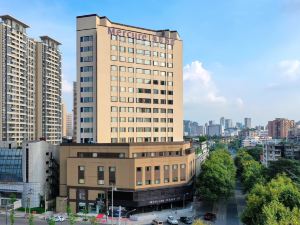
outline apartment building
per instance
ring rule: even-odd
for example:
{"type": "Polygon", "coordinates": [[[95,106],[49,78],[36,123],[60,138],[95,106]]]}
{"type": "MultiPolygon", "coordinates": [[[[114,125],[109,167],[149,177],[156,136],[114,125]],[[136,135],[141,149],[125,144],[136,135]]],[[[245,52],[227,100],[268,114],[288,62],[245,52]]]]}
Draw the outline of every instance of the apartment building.
{"type": "Polygon", "coordinates": [[[22,140],[27,139],[31,140],[35,138],[35,72],[36,64],[35,60],[36,42],[27,35],[26,32],[27,25],[7,15],[0,17],[2,20],[0,24],[0,69],[1,73],[0,86],[1,103],[0,118],[0,137],[2,141],[14,141],[21,145],[22,140]]]}
{"type": "Polygon", "coordinates": [[[73,115],[73,140],[77,141],[77,82],[73,82],[73,111],[72,109],[73,115]]]}
{"type": "Polygon", "coordinates": [[[57,200],[57,211],[65,211],[67,200],[73,212],[81,212],[87,209],[91,213],[106,213],[106,209],[111,205],[111,191],[113,186],[115,188],[113,201],[115,206],[121,206],[129,209],[133,208],[137,210],[148,208],[156,209],[168,205],[177,203],[181,204],[186,200],[191,200],[193,195],[192,188],[193,180],[196,169],[195,162],[195,153],[193,148],[191,148],[190,143],[178,142],[170,143],[113,143],[96,144],[64,143],[60,145],[60,196],[57,200]]]}
{"type": "Polygon", "coordinates": [[[126,25],[110,21],[107,17],[100,17],[96,14],[77,16],[77,136],[77,143],[100,143],[165,142],[182,141],[183,120],[182,71],[182,42],[177,31],[163,30],[154,30],[126,25]]]}
{"type": "Polygon", "coordinates": [[[0,117],[0,136],[2,141],[14,141],[20,146],[23,140],[34,140],[39,138],[43,138],[54,144],[59,144],[61,140],[61,55],[58,48],[59,43],[48,36],[40,36],[41,41],[37,41],[32,38],[28,37],[26,30],[29,26],[22,22],[8,15],[2,15],[0,23],[0,70],[1,78],[0,85],[1,105],[0,117]]]}
{"type": "Polygon", "coordinates": [[[68,137],[72,137],[73,135],[73,114],[69,112],[68,114],[67,112],[66,119],[66,133],[68,137]]]}
{"type": "Polygon", "coordinates": [[[61,56],[59,48],[60,43],[53,39],[47,36],[41,36],[41,42],[37,42],[37,72],[36,81],[37,85],[36,98],[37,105],[36,110],[38,111],[37,115],[38,119],[37,126],[37,138],[42,137],[50,143],[55,144],[60,144],[62,136],[61,129],[62,129],[61,122],[62,118],[61,107],[62,102],[61,99],[61,56]]]}
{"type": "Polygon", "coordinates": [[[271,121],[268,122],[268,135],[275,139],[280,139],[287,138],[289,129],[295,127],[295,123],[294,120],[290,120],[283,118],[276,118],[275,120],[271,121]]]}

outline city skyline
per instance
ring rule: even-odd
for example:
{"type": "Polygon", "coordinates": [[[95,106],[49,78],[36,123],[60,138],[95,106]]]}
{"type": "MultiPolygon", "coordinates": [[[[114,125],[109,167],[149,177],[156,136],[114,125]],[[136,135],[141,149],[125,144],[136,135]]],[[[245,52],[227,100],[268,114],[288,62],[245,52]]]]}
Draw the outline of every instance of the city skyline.
{"type": "Polygon", "coordinates": [[[213,118],[218,119],[223,116],[238,121],[242,121],[244,117],[252,117],[253,126],[260,124],[264,125],[273,118],[282,117],[297,120],[297,104],[294,100],[300,90],[296,88],[299,84],[300,70],[299,50],[300,30],[294,29],[299,19],[300,4],[295,1],[285,1],[277,2],[269,1],[249,1],[241,3],[222,2],[217,5],[211,2],[202,2],[190,1],[189,3],[176,1],[168,2],[151,2],[147,11],[142,10],[143,4],[116,2],[116,4],[105,1],[100,2],[96,1],[85,2],[81,1],[54,2],[46,1],[34,1],[30,4],[16,1],[3,2],[0,10],[0,14],[10,14],[30,25],[32,29],[28,31],[29,36],[36,37],[43,33],[48,34],[62,43],[61,49],[63,57],[63,96],[68,105],[68,111],[72,110],[72,82],[76,80],[75,45],[76,47],[75,17],[79,15],[94,13],[107,16],[116,22],[123,21],[127,24],[155,29],[162,29],[166,27],[177,30],[184,41],[183,69],[184,73],[184,119],[189,119],[203,124],[213,118]],[[155,18],[152,14],[155,9],[155,18]],[[274,35],[265,35],[270,33],[274,35]],[[159,8],[155,7],[159,4],[159,8]]]}

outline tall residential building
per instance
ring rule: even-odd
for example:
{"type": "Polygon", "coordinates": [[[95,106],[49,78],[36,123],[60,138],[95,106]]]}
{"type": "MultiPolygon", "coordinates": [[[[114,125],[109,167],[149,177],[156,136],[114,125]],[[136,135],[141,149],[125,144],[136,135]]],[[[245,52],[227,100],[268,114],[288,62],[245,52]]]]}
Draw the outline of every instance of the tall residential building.
{"type": "Polygon", "coordinates": [[[244,118],[245,129],[246,128],[252,129],[251,128],[251,118],[244,118]]]}
{"type": "Polygon", "coordinates": [[[221,136],[222,134],[222,126],[219,124],[210,124],[212,125],[208,125],[207,130],[207,136],[221,136]]]}
{"type": "Polygon", "coordinates": [[[224,127],[225,125],[225,119],[226,118],[222,117],[220,119],[220,125],[224,127]]]}
{"type": "Polygon", "coordinates": [[[72,137],[73,135],[73,140],[77,140],[77,112],[77,82],[73,82],[73,133],[72,137]]]}
{"type": "Polygon", "coordinates": [[[94,142],[101,143],[156,142],[174,142],[183,140],[183,102],[182,53],[182,42],[177,31],[163,30],[154,30],[136,27],[113,22],[106,17],[100,17],[96,14],[77,16],[77,137],[77,142],[84,143],[94,142]]]}
{"type": "Polygon", "coordinates": [[[64,103],[62,103],[61,108],[62,108],[61,113],[62,111],[62,137],[66,137],[67,135],[67,111],[66,104],[64,103]]]}
{"type": "Polygon", "coordinates": [[[1,79],[0,87],[1,103],[2,105],[0,113],[0,139],[3,141],[15,141],[19,146],[25,140],[34,140],[42,137],[51,143],[56,144],[60,143],[61,139],[61,59],[58,47],[59,43],[47,36],[41,36],[41,41],[36,41],[27,35],[26,30],[29,26],[18,20],[8,15],[0,16],[1,20],[0,25],[0,71],[1,79]]]}
{"type": "Polygon", "coordinates": [[[37,42],[36,51],[37,70],[36,81],[37,88],[36,92],[36,96],[37,124],[37,138],[43,137],[46,141],[52,144],[60,144],[62,136],[61,131],[61,119],[62,121],[61,106],[62,103],[61,98],[61,54],[59,48],[60,43],[53,39],[47,36],[41,36],[41,42],[37,42]]]}
{"type": "Polygon", "coordinates": [[[1,141],[15,141],[20,145],[23,140],[31,140],[35,139],[35,91],[36,63],[35,58],[36,46],[36,42],[27,35],[26,30],[29,26],[14,18],[8,15],[0,16],[2,20],[0,23],[0,72],[1,76],[0,83],[1,107],[0,114],[0,137],[1,141]]]}
{"type": "Polygon", "coordinates": [[[66,118],[66,136],[71,137],[73,136],[73,113],[67,113],[66,118]]]}
{"type": "Polygon", "coordinates": [[[233,124],[232,119],[225,119],[225,129],[232,128],[233,128],[233,124]]]}
{"type": "Polygon", "coordinates": [[[287,138],[289,129],[295,127],[295,123],[294,120],[290,120],[283,118],[276,118],[275,120],[271,121],[268,122],[268,135],[275,139],[287,138]]]}

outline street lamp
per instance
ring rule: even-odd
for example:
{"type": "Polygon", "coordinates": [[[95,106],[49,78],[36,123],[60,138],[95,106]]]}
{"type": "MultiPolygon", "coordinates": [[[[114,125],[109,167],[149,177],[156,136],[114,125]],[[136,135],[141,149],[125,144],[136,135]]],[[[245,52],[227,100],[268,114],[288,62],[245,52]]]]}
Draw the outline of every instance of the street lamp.
{"type": "Polygon", "coordinates": [[[113,224],[113,191],[116,191],[118,189],[112,185],[112,210],[111,208],[112,215],[111,220],[111,224],[113,224]]]}
{"type": "Polygon", "coordinates": [[[127,225],[127,215],[132,212],[136,211],[136,209],[134,209],[130,211],[125,214],[126,222],[125,220],[125,225],[127,225]]]}

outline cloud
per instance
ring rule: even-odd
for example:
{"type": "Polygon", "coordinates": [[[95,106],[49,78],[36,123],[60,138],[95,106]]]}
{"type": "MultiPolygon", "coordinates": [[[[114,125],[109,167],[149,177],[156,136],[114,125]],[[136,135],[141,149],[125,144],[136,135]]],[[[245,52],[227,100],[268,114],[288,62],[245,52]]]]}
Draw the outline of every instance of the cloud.
{"type": "Polygon", "coordinates": [[[72,93],[73,91],[73,87],[72,82],[69,81],[64,78],[64,77],[63,75],[62,82],[62,92],[68,94],[72,93]]]}
{"type": "Polygon", "coordinates": [[[242,108],[244,106],[244,102],[242,98],[238,97],[238,99],[237,97],[235,102],[237,106],[237,107],[242,108]]]}
{"type": "Polygon", "coordinates": [[[292,81],[296,80],[300,78],[300,60],[283,60],[279,62],[278,67],[279,65],[280,74],[282,77],[288,80],[292,81]]]}
{"type": "Polygon", "coordinates": [[[202,62],[198,61],[195,61],[190,64],[187,64],[183,69],[184,91],[184,95],[185,93],[184,99],[185,103],[219,103],[223,104],[227,102],[227,99],[223,96],[219,95],[215,84],[209,71],[204,68],[202,62]]]}

